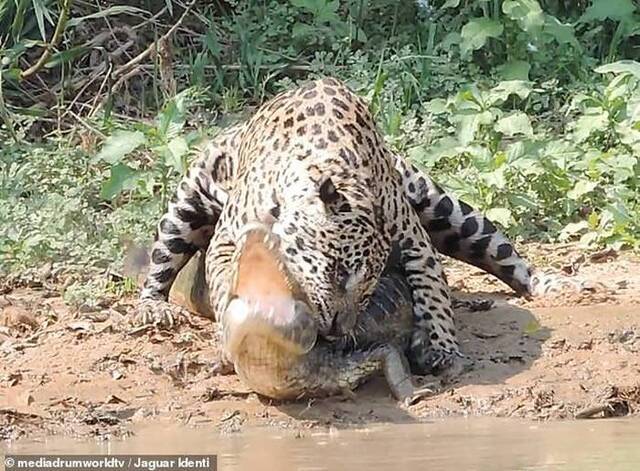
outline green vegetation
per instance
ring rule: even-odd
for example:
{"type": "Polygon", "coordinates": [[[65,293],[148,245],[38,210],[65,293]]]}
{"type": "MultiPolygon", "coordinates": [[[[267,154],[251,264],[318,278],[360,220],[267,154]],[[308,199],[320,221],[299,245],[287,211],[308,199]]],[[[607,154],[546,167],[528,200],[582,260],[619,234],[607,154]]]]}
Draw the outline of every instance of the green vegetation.
{"type": "Polygon", "coordinates": [[[367,98],[387,141],[464,199],[488,212],[511,236],[542,240],[579,240],[585,244],[640,249],[640,7],[632,0],[375,0],[195,1],[187,5],[173,0],[149,0],[133,3],[32,0],[0,0],[0,261],[0,273],[13,273],[48,262],[71,264],[78,273],[89,267],[121,271],[126,246],[150,241],[154,224],[200,140],[233,122],[273,94],[321,74],[338,76],[367,98]]]}

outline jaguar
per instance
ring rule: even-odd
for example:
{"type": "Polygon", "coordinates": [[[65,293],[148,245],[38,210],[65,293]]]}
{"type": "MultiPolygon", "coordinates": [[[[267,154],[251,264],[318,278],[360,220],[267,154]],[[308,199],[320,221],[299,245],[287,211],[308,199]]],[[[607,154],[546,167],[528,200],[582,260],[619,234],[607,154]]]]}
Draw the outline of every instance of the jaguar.
{"type": "Polygon", "coordinates": [[[175,320],[175,307],[168,302],[169,293],[179,271],[198,251],[204,255],[209,314],[224,328],[229,322],[230,307],[237,298],[233,267],[238,242],[249,225],[262,223],[277,240],[278,264],[283,275],[279,277],[264,276],[245,289],[244,298],[261,304],[260,311],[294,308],[270,295],[283,285],[294,304],[313,320],[318,337],[330,342],[352,336],[360,315],[367,310],[392,251],[396,253],[411,295],[412,329],[406,352],[412,373],[438,374],[455,366],[461,356],[454,323],[451,298],[439,253],[475,266],[505,282],[518,295],[529,297],[549,283],[538,278],[532,266],[520,256],[512,242],[486,216],[444,189],[386,144],[364,100],[336,78],[325,77],[277,95],[257,109],[248,120],[231,127],[206,144],[191,165],[159,221],[137,313],[137,321],[171,327],[175,320]]]}

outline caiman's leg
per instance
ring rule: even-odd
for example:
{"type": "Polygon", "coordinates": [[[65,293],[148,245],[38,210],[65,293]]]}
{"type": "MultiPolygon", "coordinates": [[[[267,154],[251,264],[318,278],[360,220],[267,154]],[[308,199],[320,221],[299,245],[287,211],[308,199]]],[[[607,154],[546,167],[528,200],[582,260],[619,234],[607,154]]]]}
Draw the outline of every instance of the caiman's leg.
{"type": "Polygon", "coordinates": [[[356,349],[373,348],[371,361],[380,361],[387,382],[395,397],[399,400],[405,402],[411,402],[420,397],[432,394],[432,390],[427,387],[417,387],[413,381],[410,366],[406,356],[405,351],[409,345],[413,334],[413,309],[411,291],[404,273],[399,272],[399,267],[391,267],[380,279],[379,284],[364,314],[358,317],[355,331],[351,341],[356,349]]]}
{"type": "Polygon", "coordinates": [[[287,385],[281,390],[286,392],[279,399],[295,399],[305,397],[319,397],[344,393],[349,393],[382,370],[393,396],[400,401],[410,402],[433,393],[428,387],[419,387],[414,384],[408,362],[403,352],[397,346],[389,344],[376,347],[366,351],[358,350],[351,352],[343,352],[333,349],[333,346],[324,343],[316,346],[313,350],[285,369],[286,377],[282,382],[287,385]]]}
{"type": "Polygon", "coordinates": [[[173,313],[176,308],[167,302],[170,289],[179,271],[198,250],[206,250],[219,218],[227,197],[226,188],[233,174],[235,156],[227,148],[233,148],[233,139],[240,128],[232,128],[232,130],[207,146],[191,166],[186,176],[182,179],[174,196],[169,204],[168,210],[162,217],[157,227],[156,238],[152,247],[149,270],[142,289],[136,322],[144,324],[152,323],[163,326],[171,326],[174,320],[173,313]]]}

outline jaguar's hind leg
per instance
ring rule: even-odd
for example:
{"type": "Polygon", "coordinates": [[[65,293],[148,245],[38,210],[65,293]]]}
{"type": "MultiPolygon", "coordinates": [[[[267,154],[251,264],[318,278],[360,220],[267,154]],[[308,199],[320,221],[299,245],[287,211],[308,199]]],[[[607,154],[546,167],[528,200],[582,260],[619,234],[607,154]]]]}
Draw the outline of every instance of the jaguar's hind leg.
{"type": "Polygon", "coordinates": [[[497,277],[508,285],[518,294],[528,296],[532,294],[531,278],[532,268],[518,253],[513,244],[486,216],[441,188],[424,173],[396,154],[396,169],[402,176],[403,187],[406,195],[428,233],[433,244],[439,252],[478,267],[497,277]]]}

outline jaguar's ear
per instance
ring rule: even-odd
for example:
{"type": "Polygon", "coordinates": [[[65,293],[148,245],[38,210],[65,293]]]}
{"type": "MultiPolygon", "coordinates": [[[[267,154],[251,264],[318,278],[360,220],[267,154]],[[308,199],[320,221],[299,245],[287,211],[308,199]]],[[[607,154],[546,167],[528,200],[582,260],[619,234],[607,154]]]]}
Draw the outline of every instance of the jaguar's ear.
{"type": "Polygon", "coordinates": [[[340,196],[333,183],[330,176],[323,176],[318,183],[318,191],[320,199],[326,204],[332,204],[338,201],[339,197],[340,196]]]}

